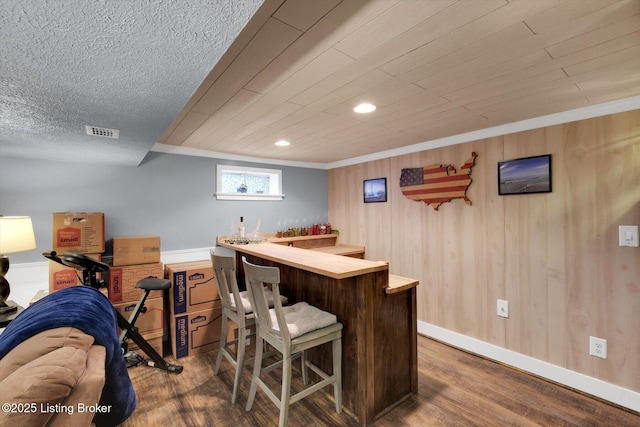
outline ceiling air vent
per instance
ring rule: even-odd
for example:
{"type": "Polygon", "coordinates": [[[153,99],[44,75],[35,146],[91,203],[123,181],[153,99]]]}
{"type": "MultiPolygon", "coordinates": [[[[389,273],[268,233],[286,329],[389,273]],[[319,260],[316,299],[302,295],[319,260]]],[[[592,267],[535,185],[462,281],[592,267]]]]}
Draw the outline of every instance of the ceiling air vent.
{"type": "Polygon", "coordinates": [[[119,130],[99,127],[86,125],[85,127],[87,135],[94,136],[103,137],[115,139],[119,139],[119,130]]]}

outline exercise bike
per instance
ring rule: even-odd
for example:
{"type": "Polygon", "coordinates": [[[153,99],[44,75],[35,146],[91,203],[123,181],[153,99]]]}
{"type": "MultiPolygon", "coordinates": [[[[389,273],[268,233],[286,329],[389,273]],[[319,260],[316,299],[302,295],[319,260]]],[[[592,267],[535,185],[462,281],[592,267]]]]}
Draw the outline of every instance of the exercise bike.
{"type": "MultiPolygon", "coordinates": [[[[122,331],[119,340],[125,359],[127,368],[141,364],[175,373],[181,373],[183,369],[182,365],[171,364],[165,361],[163,357],[153,348],[139,332],[135,324],[140,314],[146,312],[145,302],[150,292],[158,290],[164,291],[170,287],[169,280],[150,277],[141,280],[136,284],[136,288],[143,289],[144,292],[129,319],[125,318],[120,312],[116,311],[118,325],[122,331]],[[128,342],[130,338],[151,360],[146,359],[135,352],[128,350],[128,342]]],[[[85,255],[71,252],[58,256],[57,251],[44,252],[43,256],[60,264],[82,271],[82,284],[97,289],[105,286],[105,280],[97,277],[97,273],[108,273],[109,265],[93,259],[85,255]]]]}

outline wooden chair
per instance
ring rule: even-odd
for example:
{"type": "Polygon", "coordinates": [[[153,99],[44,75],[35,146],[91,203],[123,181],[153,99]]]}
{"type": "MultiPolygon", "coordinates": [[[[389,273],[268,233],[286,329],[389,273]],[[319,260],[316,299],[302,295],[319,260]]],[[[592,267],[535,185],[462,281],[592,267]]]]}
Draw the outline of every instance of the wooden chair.
{"type": "Polygon", "coordinates": [[[280,270],[276,267],[257,266],[242,258],[249,298],[254,309],[257,335],[256,344],[256,352],[249,396],[246,406],[247,411],[251,410],[258,385],[262,389],[275,405],[280,408],[279,426],[284,427],[287,423],[289,405],[329,385],[333,385],[336,411],[342,413],[342,380],[341,371],[342,345],[341,341],[343,325],[337,321],[335,315],[320,310],[303,302],[284,309],[279,299],[280,270]],[[291,362],[295,355],[302,355],[302,367],[303,383],[307,385],[307,367],[310,368],[323,379],[319,382],[291,396],[291,362]],[[308,349],[331,342],[332,344],[333,373],[330,375],[306,359],[304,352],[308,349]],[[282,386],[280,400],[276,396],[259,376],[282,365],[282,386]],[[262,356],[264,341],[282,354],[282,361],[262,369],[262,356]],[[274,308],[270,311],[265,291],[265,284],[271,284],[275,303],[274,308]],[[293,321],[294,316],[298,321],[293,321]]]}
{"type": "MultiPolygon", "coordinates": [[[[214,370],[214,375],[218,375],[223,356],[230,362],[235,369],[234,384],[231,401],[234,405],[237,399],[240,380],[243,366],[252,362],[253,358],[245,360],[246,340],[256,334],[248,329],[255,324],[254,314],[246,292],[241,292],[236,279],[235,258],[230,252],[225,252],[224,248],[210,249],[211,260],[213,265],[216,284],[222,305],[221,334],[219,349],[214,370]],[[237,338],[227,341],[228,323],[229,319],[237,325],[237,338]],[[228,348],[232,345],[236,345],[235,358],[228,348]]],[[[287,298],[283,296],[281,300],[281,304],[286,304],[287,298]]],[[[276,352],[270,352],[267,356],[276,352]]]]}

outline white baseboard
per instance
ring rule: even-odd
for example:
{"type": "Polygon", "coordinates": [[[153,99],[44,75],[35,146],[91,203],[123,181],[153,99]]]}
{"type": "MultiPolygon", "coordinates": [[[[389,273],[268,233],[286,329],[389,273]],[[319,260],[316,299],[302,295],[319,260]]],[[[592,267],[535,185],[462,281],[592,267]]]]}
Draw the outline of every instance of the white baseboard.
{"type": "Polygon", "coordinates": [[[640,413],[640,393],[591,377],[515,352],[454,332],[418,320],[418,333],[424,335],[487,358],[519,369],[613,403],[640,413]]]}
{"type": "Polygon", "coordinates": [[[178,263],[185,262],[206,260],[210,260],[210,248],[199,248],[195,249],[181,250],[169,251],[165,251],[161,253],[161,261],[165,264],[178,263]]]}
{"type": "MultiPolygon", "coordinates": [[[[490,359],[522,370],[608,401],[640,413],[640,393],[630,390],[563,368],[485,342],[420,321],[418,321],[418,333],[438,340],[490,359]]],[[[26,307],[38,290],[48,289],[48,261],[30,263],[12,264],[6,278],[11,284],[10,299],[22,306],[26,307]]],[[[209,248],[199,248],[187,250],[167,251],[161,253],[161,261],[165,264],[203,260],[210,259],[209,248]]]]}

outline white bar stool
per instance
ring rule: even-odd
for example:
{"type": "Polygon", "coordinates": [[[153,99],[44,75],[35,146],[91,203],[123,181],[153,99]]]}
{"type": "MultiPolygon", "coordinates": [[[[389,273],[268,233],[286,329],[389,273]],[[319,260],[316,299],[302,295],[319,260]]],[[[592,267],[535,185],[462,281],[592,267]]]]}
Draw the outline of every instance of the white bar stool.
{"type": "Polygon", "coordinates": [[[341,414],[342,409],[341,342],[343,325],[337,321],[336,316],[303,302],[298,303],[283,309],[279,297],[280,270],[276,267],[259,266],[250,263],[242,258],[249,297],[254,308],[257,337],[252,381],[246,411],[251,410],[258,385],[262,389],[274,404],[280,408],[279,426],[284,427],[287,423],[289,405],[329,385],[333,385],[336,411],[341,414]],[[310,368],[323,379],[319,382],[291,396],[291,360],[297,353],[302,353],[302,365],[303,383],[307,384],[306,368],[310,368]],[[330,342],[332,343],[333,373],[330,375],[306,359],[304,352],[309,349],[330,342]],[[272,370],[281,364],[283,369],[281,396],[279,400],[259,376],[272,370]],[[262,369],[263,340],[282,354],[282,361],[262,369]],[[274,308],[270,310],[264,284],[271,284],[275,303],[274,308]]]}
{"type": "MultiPolygon", "coordinates": [[[[222,311],[220,344],[213,375],[218,375],[221,362],[223,357],[229,361],[235,369],[234,383],[231,401],[234,405],[237,399],[240,380],[243,366],[252,362],[253,358],[245,360],[246,339],[256,334],[250,332],[249,327],[255,324],[255,319],[247,291],[240,291],[236,280],[235,257],[224,251],[224,248],[215,248],[210,251],[218,292],[222,303],[222,311]],[[232,321],[238,326],[237,338],[227,342],[228,320],[232,321]],[[236,345],[235,357],[230,351],[229,346],[236,345]]],[[[288,300],[284,295],[280,300],[282,304],[286,304],[288,300]]],[[[273,298],[271,294],[270,303],[273,307],[273,298]]]]}

